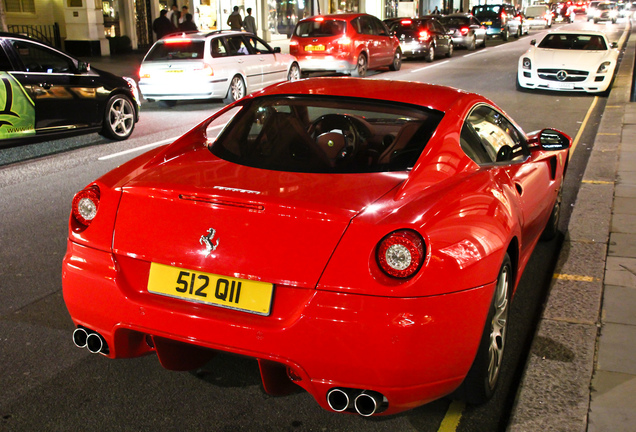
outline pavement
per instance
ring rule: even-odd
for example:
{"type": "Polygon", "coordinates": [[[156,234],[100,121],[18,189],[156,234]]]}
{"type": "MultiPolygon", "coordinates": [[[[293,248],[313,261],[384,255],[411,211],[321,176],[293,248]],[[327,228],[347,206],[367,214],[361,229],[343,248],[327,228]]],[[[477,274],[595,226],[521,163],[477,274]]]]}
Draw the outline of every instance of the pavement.
{"type": "MultiPolygon", "coordinates": [[[[622,60],[604,111],[571,217],[542,316],[536,332],[508,426],[508,432],[583,432],[621,432],[636,431],[636,295],[636,103],[630,102],[633,84],[636,36],[625,42],[622,60]]],[[[138,78],[138,68],[144,53],[84,59],[96,67],[118,74],[138,78]]],[[[270,43],[288,53],[288,39],[270,43]]]]}

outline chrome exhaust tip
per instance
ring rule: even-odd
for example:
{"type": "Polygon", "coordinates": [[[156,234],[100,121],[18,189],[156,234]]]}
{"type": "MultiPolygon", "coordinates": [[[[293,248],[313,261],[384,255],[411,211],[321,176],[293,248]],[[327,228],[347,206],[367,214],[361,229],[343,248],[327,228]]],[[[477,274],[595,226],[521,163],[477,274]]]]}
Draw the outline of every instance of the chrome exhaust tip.
{"type": "Polygon", "coordinates": [[[327,399],[329,407],[333,410],[337,412],[341,412],[345,411],[350,408],[353,404],[353,395],[349,395],[350,391],[344,389],[338,388],[334,388],[329,391],[327,395],[327,399]]]}
{"type": "Polygon", "coordinates": [[[86,348],[92,353],[96,354],[101,352],[104,347],[104,342],[102,338],[99,334],[95,333],[91,333],[87,335],[86,344],[86,348]]]}
{"type": "Polygon", "coordinates": [[[354,404],[356,412],[360,415],[367,417],[385,410],[388,405],[388,401],[381,393],[373,391],[365,390],[355,398],[354,404]]]}
{"type": "Polygon", "coordinates": [[[84,328],[78,327],[73,333],[73,341],[76,346],[80,348],[85,348],[87,344],[87,342],[88,334],[84,328]]]}

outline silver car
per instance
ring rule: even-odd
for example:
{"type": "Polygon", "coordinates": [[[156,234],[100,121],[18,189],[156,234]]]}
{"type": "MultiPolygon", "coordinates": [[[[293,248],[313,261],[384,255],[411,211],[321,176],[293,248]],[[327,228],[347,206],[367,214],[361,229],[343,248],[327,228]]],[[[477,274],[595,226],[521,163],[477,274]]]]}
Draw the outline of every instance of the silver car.
{"type": "Polygon", "coordinates": [[[299,66],[294,56],[282,54],[280,48],[272,48],[265,42],[253,34],[237,31],[214,31],[216,32],[178,33],[164,37],[155,43],[146,55],[141,64],[139,86],[141,92],[147,100],[166,101],[170,103],[180,100],[221,98],[230,103],[243,97],[247,94],[277,82],[300,79],[301,75],[299,66]]]}
{"type": "Polygon", "coordinates": [[[451,35],[454,46],[462,46],[470,50],[474,50],[477,46],[486,47],[487,29],[472,14],[466,13],[460,13],[442,16],[439,20],[449,31],[454,31],[451,35]]]}

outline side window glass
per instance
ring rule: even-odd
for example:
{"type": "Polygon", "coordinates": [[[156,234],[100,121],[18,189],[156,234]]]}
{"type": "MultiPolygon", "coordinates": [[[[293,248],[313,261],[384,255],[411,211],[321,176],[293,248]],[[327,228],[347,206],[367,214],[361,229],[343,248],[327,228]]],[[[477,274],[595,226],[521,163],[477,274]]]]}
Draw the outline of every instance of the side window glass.
{"type": "Polygon", "coordinates": [[[215,38],[211,40],[211,51],[212,57],[216,58],[217,57],[224,57],[228,55],[227,49],[221,38],[215,38]]]}
{"type": "Polygon", "coordinates": [[[497,111],[487,106],[479,106],[471,112],[467,119],[467,122],[477,134],[491,162],[509,162],[518,160],[522,160],[525,154],[524,145],[524,141],[518,130],[514,127],[510,121],[497,111]]]}
{"type": "Polygon", "coordinates": [[[14,69],[13,68],[9,59],[1,45],[0,46],[0,71],[11,71],[14,69]]]}
{"type": "Polygon", "coordinates": [[[250,44],[253,49],[254,54],[270,54],[272,53],[269,48],[269,47],[264,44],[263,42],[258,39],[254,37],[248,37],[249,44],[250,44]]]}
{"type": "Polygon", "coordinates": [[[228,52],[230,56],[244,55],[248,55],[249,51],[244,42],[242,36],[233,36],[226,39],[227,44],[228,52]]]}
{"type": "Polygon", "coordinates": [[[460,135],[460,145],[465,154],[475,162],[479,164],[487,163],[491,163],[493,162],[483,145],[480,137],[469,122],[465,122],[460,135]]]}
{"type": "Polygon", "coordinates": [[[56,73],[74,73],[74,66],[71,60],[66,57],[46,48],[29,42],[18,40],[13,40],[12,43],[27,72],[56,73]]]}

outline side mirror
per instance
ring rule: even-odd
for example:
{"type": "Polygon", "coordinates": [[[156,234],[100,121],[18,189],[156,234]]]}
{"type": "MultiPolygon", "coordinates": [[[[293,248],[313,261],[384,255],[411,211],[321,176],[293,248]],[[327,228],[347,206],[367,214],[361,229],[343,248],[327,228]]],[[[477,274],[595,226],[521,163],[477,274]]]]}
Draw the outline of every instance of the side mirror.
{"type": "Polygon", "coordinates": [[[273,50],[274,53],[280,53],[282,52],[280,47],[274,47],[273,50]]]}
{"type": "Polygon", "coordinates": [[[79,73],[87,73],[89,70],[90,72],[90,64],[86,62],[80,61],[79,60],[77,68],[79,73]]]}
{"type": "Polygon", "coordinates": [[[615,40],[614,42],[611,42],[611,48],[618,48],[618,44],[615,40]]]}
{"type": "Polygon", "coordinates": [[[569,136],[557,130],[553,129],[543,129],[540,133],[538,139],[538,143],[541,149],[548,151],[558,151],[567,149],[571,146],[572,140],[569,136]]]}
{"type": "Polygon", "coordinates": [[[530,44],[533,46],[537,45],[536,44],[536,39],[532,39],[534,40],[531,40],[530,44]]]}

